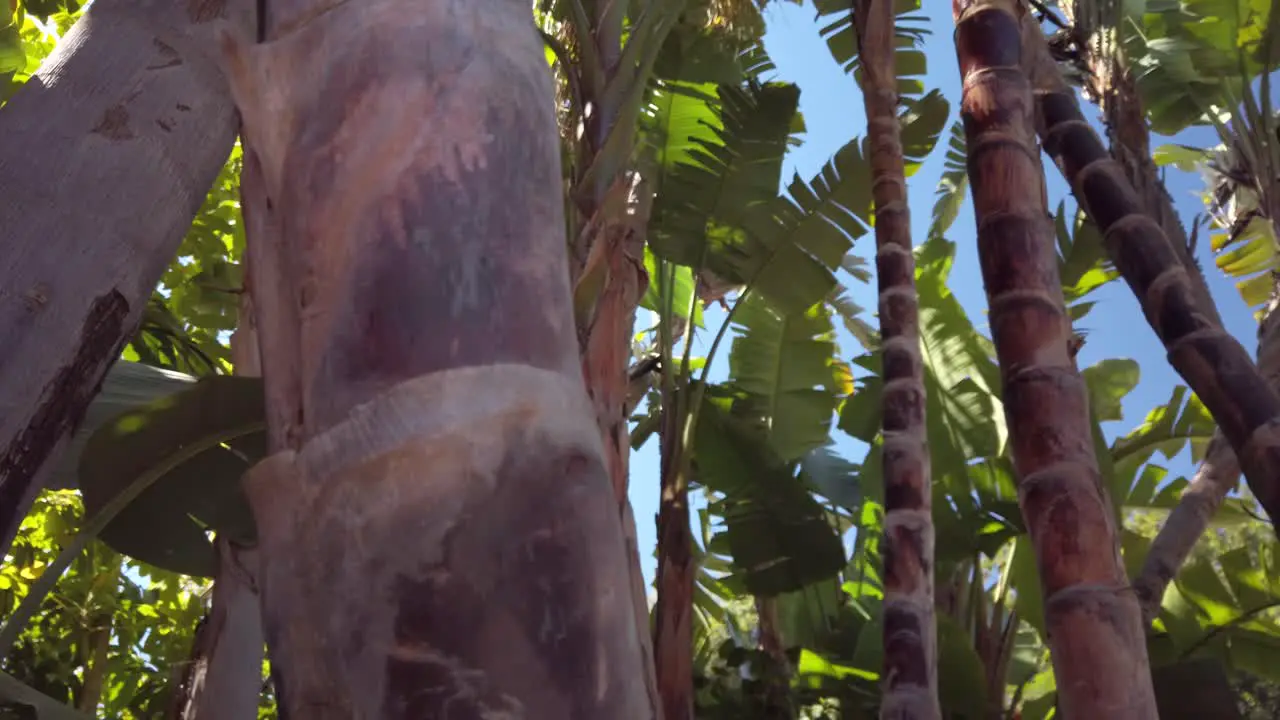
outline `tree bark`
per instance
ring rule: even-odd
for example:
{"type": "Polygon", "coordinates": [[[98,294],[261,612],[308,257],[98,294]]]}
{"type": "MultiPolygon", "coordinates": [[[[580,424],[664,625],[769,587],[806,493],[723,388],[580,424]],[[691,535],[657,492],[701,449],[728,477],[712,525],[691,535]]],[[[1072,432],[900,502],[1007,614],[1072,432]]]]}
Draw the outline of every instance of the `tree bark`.
{"type": "Polygon", "coordinates": [[[147,301],[227,157],[235,134],[235,111],[214,57],[210,21],[225,13],[221,1],[98,0],[62,40],[36,73],[0,112],[0,226],[5,227],[7,252],[0,254],[0,554],[7,549],[50,469],[45,467],[77,425],[106,372],[137,325],[147,301]]]}
{"type": "Polygon", "coordinates": [[[955,6],[957,52],[963,80],[962,115],[965,125],[983,279],[989,301],[991,327],[1001,373],[1012,455],[1018,478],[1019,500],[1036,555],[1045,604],[1045,616],[1061,711],[1067,720],[1155,719],[1157,715],[1139,610],[1121,563],[1113,510],[1103,490],[1093,446],[1086,385],[1074,366],[1070,350],[1071,324],[1064,305],[1045,197],[1045,181],[1035,140],[1031,86],[1021,68],[1020,30],[1023,10],[1018,0],[956,2],[955,6]]]}
{"type": "MultiPolygon", "coordinates": [[[[1077,2],[1064,4],[1080,54],[1080,60],[1092,81],[1085,86],[1086,92],[1099,103],[1109,135],[1111,156],[1118,162],[1137,192],[1145,213],[1159,223],[1186,273],[1199,309],[1220,325],[1222,321],[1200,265],[1195,260],[1191,243],[1151,155],[1150,133],[1133,72],[1116,42],[1110,42],[1104,47],[1108,52],[1095,52],[1096,44],[1088,41],[1101,27],[1093,7],[1077,2]]],[[[1154,539],[1134,584],[1143,613],[1144,625],[1149,625],[1159,610],[1166,587],[1190,553],[1228,493],[1239,483],[1240,465],[1230,444],[1218,430],[1209,444],[1200,467],[1154,539]]],[[[1280,371],[1268,373],[1261,365],[1269,338],[1280,339],[1280,333],[1266,333],[1259,329],[1259,366],[1268,379],[1280,371]]]]}
{"type": "MultiPolygon", "coordinates": [[[[631,601],[650,701],[659,713],[668,696],[692,698],[692,674],[683,679],[660,680],[657,667],[665,656],[667,665],[680,664],[684,652],[692,665],[692,637],[687,643],[658,648],[663,637],[676,638],[679,634],[656,629],[650,636],[649,613],[634,514],[627,494],[630,478],[631,449],[627,397],[630,390],[631,339],[636,313],[649,281],[644,268],[645,227],[648,223],[653,191],[627,167],[601,161],[611,135],[627,131],[626,148],[635,144],[634,118],[621,118],[623,93],[610,90],[628,79],[631,68],[622,67],[622,40],[627,4],[598,1],[592,4],[588,27],[574,27],[579,44],[590,44],[595,53],[579,55],[579,65],[595,60],[596,68],[570,67],[563,72],[581,74],[575,85],[581,87],[585,129],[577,143],[577,168],[570,193],[577,212],[577,225],[583,231],[571,239],[567,273],[575,290],[581,278],[603,268],[603,281],[592,312],[577,329],[580,344],[582,373],[604,446],[604,454],[622,522],[624,561],[631,578],[631,601]],[[610,192],[629,191],[626,201],[608,202],[610,192]],[[600,77],[600,86],[584,81],[585,77],[600,77]],[[589,169],[595,169],[594,178],[588,178],[589,169]]],[[[658,530],[659,566],[664,552],[663,532],[658,530]]],[[[668,593],[668,602],[682,602],[668,593]]],[[[651,5],[652,12],[660,12],[660,5],[651,5]]],[[[678,720],[678,716],[666,715],[666,720],[678,720]]]]}
{"type": "Polygon", "coordinates": [[[1120,165],[1108,155],[1097,134],[1083,118],[1073,91],[1067,86],[1050,55],[1044,35],[1030,21],[1023,31],[1025,63],[1035,79],[1037,124],[1045,147],[1071,184],[1079,202],[1103,232],[1109,255],[1136,295],[1150,323],[1165,346],[1171,363],[1204,404],[1235,451],[1250,488],[1272,520],[1280,518],[1280,396],[1263,378],[1245,348],[1199,306],[1191,281],[1159,223],[1143,213],[1140,198],[1120,165]]]}
{"type": "Polygon", "coordinates": [[[253,571],[258,562],[257,549],[239,547],[223,537],[216,541],[220,567],[213,586],[211,608],[196,632],[191,656],[170,711],[170,720],[250,720],[256,717],[262,689],[262,665],[264,654],[264,642],[259,599],[253,571]]]}
{"type": "Polygon", "coordinates": [[[283,716],[308,719],[461,717],[652,718],[627,569],[620,520],[592,404],[585,394],[567,282],[560,166],[550,80],[526,4],[509,0],[388,0],[320,7],[304,0],[269,2],[264,45],[225,36],[226,60],[248,138],[243,186],[246,215],[251,244],[273,455],[252,470],[246,484],[259,530],[264,621],[283,716]]]}
{"type": "Polygon", "coordinates": [[[693,682],[693,595],[697,568],[692,555],[693,540],[689,514],[688,496],[690,468],[680,426],[681,413],[675,407],[663,407],[660,436],[661,452],[660,498],[657,519],[657,597],[654,610],[653,641],[658,688],[664,720],[693,720],[695,701],[693,682]]]}
{"type": "Polygon", "coordinates": [[[893,3],[880,0],[858,0],[853,7],[863,72],[862,92],[866,111],[871,183],[875,209],[876,258],[884,383],[882,406],[885,522],[883,641],[884,645],[883,692],[880,715],[886,719],[934,720],[942,716],[937,693],[936,620],[934,614],[934,531],[931,512],[931,471],[927,442],[925,393],[919,331],[919,313],[903,154],[899,127],[893,3]]]}

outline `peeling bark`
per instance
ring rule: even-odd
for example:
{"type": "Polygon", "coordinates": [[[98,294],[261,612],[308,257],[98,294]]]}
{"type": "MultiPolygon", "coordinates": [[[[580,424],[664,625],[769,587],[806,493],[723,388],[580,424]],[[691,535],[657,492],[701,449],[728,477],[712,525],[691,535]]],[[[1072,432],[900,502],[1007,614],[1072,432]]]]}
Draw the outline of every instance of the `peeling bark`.
{"type": "Polygon", "coordinates": [[[1169,361],[1208,409],[1235,451],[1250,488],[1270,517],[1280,519],[1280,396],[1263,378],[1245,348],[1200,307],[1189,277],[1160,225],[1142,211],[1141,201],[1121,166],[1108,155],[1095,131],[1083,118],[1073,91],[1065,84],[1050,55],[1043,34],[1029,22],[1023,34],[1027,67],[1035,75],[1037,123],[1046,148],[1071,184],[1079,202],[1103,232],[1108,253],[1140,301],[1149,322],[1167,349],[1169,361]]]}
{"type": "Polygon", "coordinates": [[[872,191],[875,207],[876,260],[884,374],[882,407],[885,516],[884,579],[884,688],[879,715],[886,719],[930,720],[941,717],[937,688],[937,658],[933,584],[934,534],[931,512],[931,477],[926,428],[926,405],[919,332],[919,312],[903,156],[899,126],[893,3],[859,0],[853,6],[862,64],[872,191]]]}
{"type": "Polygon", "coordinates": [[[58,455],[139,319],[153,288],[171,259],[229,152],[235,133],[235,110],[213,57],[209,19],[225,13],[221,2],[187,4],[146,0],[98,0],[66,35],[27,84],[16,93],[0,115],[0,185],[6,189],[0,210],[7,251],[0,256],[0,553],[7,549],[50,470],[45,461],[58,455]]]}
{"type": "Polygon", "coordinates": [[[424,4],[392,0],[319,7],[303,0],[269,2],[266,44],[250,45],[226,36],[227,60],[253,158],[246,157],[247,224],[275,228],[264,237],[251,236],[272,450],[246,481],[260,536],[264,620],[282,712],[295,718],[507,717],[640,720],[654,717],[637,629],[619,514],[593,406],[585,394],[569,296],[558,149],[549,78],[526,5],[508,0],[445,0],[424,4]]]}
{"type": "Polygon", "coordinates": [[[1035,139],[1031,85],[1021,68],[1020,28],[1023,10],[1016,0],[955,2],[957,51],[964,85],[962,110],[969,150],[968,164],[978,228],[979,254],[1002,381],[1020,502],[1036,556],[1045,602],[1045,618],[1062,713],[1067,720],[1155,719],[1157,715],[1139,611],[1121,563],[1113,511],[1102,487],[1093,447],[1086,386],[1073,364],[1069,344],[1071,325],[1064,306],[1045,198],[1045,183],[1035,139]]]}

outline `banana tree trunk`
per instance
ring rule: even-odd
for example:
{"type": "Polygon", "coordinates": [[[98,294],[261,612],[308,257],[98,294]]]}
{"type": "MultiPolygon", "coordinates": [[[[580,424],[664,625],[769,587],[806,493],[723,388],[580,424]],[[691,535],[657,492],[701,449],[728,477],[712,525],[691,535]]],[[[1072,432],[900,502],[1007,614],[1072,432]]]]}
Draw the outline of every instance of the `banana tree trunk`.
{"type": "Polygon", "coordinates": [[[1024,61],[1035,82],[1037,123],[1044,145],[1072,186],[1077,200],[1103,232],[1109,255],[1138,298],[1150,323],[1168,351],[1169,361],[1205,405],[1234,450],[1250,488],[1271,519],[1280,519],[1280,397],[1263,378],[1246,349],[1201,308],[1187,273],[1160,225],[1144,213],[1140,198],[1122,168],[1106,151],[1096,133],[1083,117],[1073,92],[1066,84],[1051,57],[1044,36],[1032,21],[1023,29],[1024,61]]]}
{"type": "Polygon", "coordinates": [[[1018,0],[961,1],[954,3],[957,50],[964,88],[962,103],[983,278],[989,302],[991,327],[1001,373],[1012,455],[1018,477],[1019,500],[1037,559],[1060,710],[1067,720],[1154,720],[1157,716],[1139,611],[1120,560],[1113,510],[1103,491],[1092,441],[1087,389],[1071,358],[1071,323],[1064,306],[1033,123],[1031,86],[1021,69],[1020,30],[1023,10],[1018,0]]]}
{"type": "Polygon", "coordinates": [[[925,420],[926,406],[920,345],[918,298],[914,283],[915,272],[899,121],[893,3],[877,0],[857,0],[853,10],[863,71],[862,90],[866,113],[872,193],[875,205],[876,261],[884,375],[882,409],[885,516],[884,581],[884,687],[880,717],[930,720],[942,717],[937,694],[936,621],[934,614],[934,532],[931,513],[931,477],[925,420]]]}
{"type": "Polygon", "coordinates": [[[30,81],[11,98],[0,115],[0,225],[6,234],[0,265],[0,554],[7,550],[51,468],[47,467],[80,421],[105,374],[136,327],[147,302],[228,155],[237,128],[234,107],[215,61],[210,22],[224,11],[219,3],[177,3],[154,0],[98,0],[65,36],[30,81]]]}
{"type": "Polygon", "coordinates": [[[572,85],[580,89],[585,126],[576,148],[577,169],[570,193],[577,216],[575,225],[583,230],[570,240],[569,277],[577,295],[579,281],[586,276],[603,278],[593,300],[594,308],[577,325],[583,378],[593,405],[623,531],[625,564],[630,575],[630,598],[645,671],[644,681],[656,714],[661,705],[635,519],[628,495],[630,446],[628,397],[631,342],[637,308],[648,282],[643,263],[645,237],[643,231],[648,222],[649,190],[643,182],[636,183],[627,168],[604,154],[618,155],[617,147],[631,148],[634,136],[608,149],[612,133],[632,131],[633,123],[620,124],[624,94],[609,91],[629,78],[630,69],[621,65],[625,3],[593,2],[586,27],[574,26],[578,42],[589,44],[595,51],[578,54],[578,64],[564,68],[564,72],[578,74],[572,85]],[[610,193],[631,188],[627,202],[606,202],[610,193]],[[584,80],[599,77],[599,85],[584,80]]]}
{"type": "Polygon", "coordinates": [[[527,5],[503,0],[378,1],[333,6],[268,1],[264,45],[225,36],[226,60],[247,136],[244,193],[253,195],[245,210],[275,231],[250,239],[273,455],[252,470],[246,482],[259,532],[264,621],[281,707],[293,718],[542,717],[546,718],[653,718],[635,625],[620,522],[593,408],[585,395],[567,283],[559,156],[550,80],[527,5]]]}

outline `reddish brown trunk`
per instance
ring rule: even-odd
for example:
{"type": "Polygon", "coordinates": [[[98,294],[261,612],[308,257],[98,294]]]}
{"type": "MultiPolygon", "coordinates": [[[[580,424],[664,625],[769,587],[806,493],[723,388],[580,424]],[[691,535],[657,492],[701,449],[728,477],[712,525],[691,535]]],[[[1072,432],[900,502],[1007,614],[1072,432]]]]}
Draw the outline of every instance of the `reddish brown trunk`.
{"type": "Polygon", "coordinates": [[[925,421],[926,412],[909,213],[897,105],[893,2],[860,0],[853,6],[862,62],[872,192],[875,205],[876,256],[884,383],[882,406],[885,515],[884,647],[882,718],[929,720],[941,717],[937,694],[936,628],[933,587],[934,532],[931,515],[931,477],[925,421]]]}
{"type": "Polygon", "coordinates": [[[578,172],[571,191],[579,211],[578,227],[590,228],[571,239],[568,276],[574,285],[592,268],[603,269],[603,281],[592,313],[577,330],[581,346],[581,361],[586,390],[592,401],[623,528],[625,555],[621,560],[630,572],[630,596],[650,700],[655,709],[660,706],[644,580],[641,568],[635,520],[628,496],[630,447],[627,404],[631,341],[636,311],[648,281],[643,267],[644,227],[648,220],[646,187],[642,182],[631,203],[621,202],[605,205],[609,189],[624,190],[632,178],[624,167],[601,169],[596,164],[617,124],[621,94],[610,94],[607,89],[626,79],[619,77],[625,7],[622,3],[596,2],[589,27],[575,27],[579,42],[591,43],[598,66],[589,70],[580,66],[591,58],[580,53],[579,66],[564,68],[567,73],[578,73],[583,105],[592,108],[584,119],[585,129],[577,148],[578,172]],[[587,169],[595,166],[598,171],[589,188],[585,177],[587,169]],[[590,75],[602,80],[601,88],[581,80],[590,75]],[[628,203],[637,211],[628,217],[628,203]]]}
{"type": "Polygon", "coordinates": [[[137,325],[146,303],[226,159],[235,134],[235,111],[214,61],[210,21],[222,13],[222,3],[99,0],[65,36],[32,79],[8,103],[0,116],[0,185],[6,189],[0,208],[6,251],[0,254],[0,555],[7,549],[47,475],[46,460],[54,456],[80,420],[106,372],[137,325]]]}
{"type": "Polygon", "coordinates": [[[992,332],[1001,371],[1012,455],[1019,480],[1019,499],[1036,555],[1045,601],[1045,616],[1062,714],[1069,720],[1157,718],[1138,607],[1120,561],[1113,511],[1103,493],[1092,441],[1086,386],[1073,365],[1069,345],[1071,326],[1064,307],[1033,124],[1031,87],[1020,66],[1020,5],[1014,0],[955,2],[957,49],[964,86],[962,113],[965,124],[982,271],[989,302],[992,332]]]}
{"type": "Polygon", "coordinates": [[[660,439],[662,447],[661,493],[657,521],[658,562],[657,567],[657,602],[655,606],[654,633],[655,664],[664,720],[692,720],[694,709],[693,677],[692,602],[696,568],[692,556],[692,534],[690,525],[686,468],[681,457],[681,435],[676,419],[678,415],[674,408],[664,408],[664,421],[660,439]]]}
{"type": "Polygon", "coordinates": [[[640,719],[653,717],[632,609],[619,517],[593,410],[584,392],[567,284],[559,158],[549,76],[525,5],[501,0],[442,0],[424,5],[397,0],[318,7],[304,0],[271,2],[266,45],[248,46],[228,40],[228,62],[254,160],[246,159],[245,193],[260,193],[245,209],[267,233],[251,237],[272,442],[277,452],[253,470],[247,482],[261,538],[264,617],[282,708],[294,718],[497,716],[640,719]]]}
{"type": "Polygon", "coordinates": [[[1280,397],[1264,380],[1244,347],[1201,308],[1188,275],[1159,224],[1144,213],[1142,204],[1123,168],[1108,154],[1098,135],[1082,116],[1076,98],[1053,63],[1042,33],[1029,22],[1024,35],[1026,62],[1036,78],[1036,111],[1045,147],[1070,182],[1079,201],[1104,234],[1109,255],[1138,298],[1150,323],[1166,348],[1172,365],[1206,406],[1237,455],[1251,490],[1271,518],[1280,518],[1280,411],[1280,397]]]}

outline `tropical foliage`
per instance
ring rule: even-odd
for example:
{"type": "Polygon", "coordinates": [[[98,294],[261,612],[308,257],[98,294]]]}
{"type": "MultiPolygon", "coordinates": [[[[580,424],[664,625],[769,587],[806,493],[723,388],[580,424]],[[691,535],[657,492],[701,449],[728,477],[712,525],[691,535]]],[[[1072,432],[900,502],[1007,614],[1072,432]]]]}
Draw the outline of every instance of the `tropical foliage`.
{"type": "MultiPolygon", "coordinates": [[[[660,451],[659,478],[633,468],[631,497],[651,508],[660,489],[693,497],[687,512],[695,579],[692,599],[695,708],[697,718],[872,718],[878,714],[883,659],[884,527],[882,360],[866,299],[873,216],[869,151],[852,121],[848,136],[812,176],[783,170],[806,138],[800,87],[775,67],[763,40],[770,13],[812,15],[834,62],[858,82],[863,66],[847,0],[779,8],[759,0],[652,2],[625,29],[647,40],[634,46],[636,77],[616,85],[632,135],[626,146],[605,145],[598,155],[635,175],[648,280],[632,342],[630,441],[635,454],[660,451]]],[[[245,240],[239,204],[241,153],[237,145],[123,352],[0,568],[0,717],[176,718],[175,699],[217,568],[212,533],[251,543],[256,531],[237,481],[266,452],[261,381],[234,377],[228,335],[238,326],[245,240]]],[[[947,718],[1050,718],[1057,700],[1038,571],[1022,515],[1001,398],[1001,376],[984,317],[965,302],[957,272],[972,232],[959,224],[969,192],[963,133],[936,60],[951,40],[930,32],[935,19],[916,0],[897,0],[895,45],[905,173],[934,204],[919,229],[915,258],[933,495],[939,694],[947,718]]],[[[1201,172],[1214,261],[1255,311],[1274,298],[1280,170],[1270,76],[1279,61],[1271,3],[1199,0],[1124,5],[1105,17],[1112,49],[1133,68],[1152,130],[1172,139],[1154,157],[1177,172],[1201,172]]],[[[1274,717],[1280,708],[1280,554],[1275,534],[1248,493],[1233,493],[1166,593],[1146,642],[1162,717],[1274,717]]],[[[1216,423],[1185,385],[1160,388],[1161,403],[1141,407],[1139,362],[1087,346],[1078,358],[1089,392],[1094,444],[1105,490],[1116,508],[1125,567],[1135,576],[1160,525],[1188,485],[1184,471],[1204,456],[1216,423]]],[[[1118,277],[1097,227],[1066,198],[1053,198],[1058,273],[1076,328],[1106,324],[1118,277]]],[[[579,166],[580,79],[563,71],[591,51],[579,37],[584,2],[546,0],[532,8],[557,79],[567,188],[605,170],[579,166]]],[[[21,87],[83,10],[74,3],[18,3],[0,41],[5,100],[21,87]]],[[[592,282],[578,281],[575,310],[590,313],[592,282]]],[[[270,682],[262,682],[260,717],[275,717],[270,682]]],[[[1105,13],[1091,3],[1076,3],[1073,13],[1105,13]]]]}

